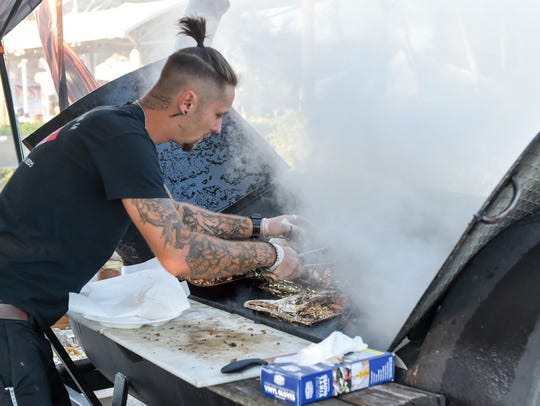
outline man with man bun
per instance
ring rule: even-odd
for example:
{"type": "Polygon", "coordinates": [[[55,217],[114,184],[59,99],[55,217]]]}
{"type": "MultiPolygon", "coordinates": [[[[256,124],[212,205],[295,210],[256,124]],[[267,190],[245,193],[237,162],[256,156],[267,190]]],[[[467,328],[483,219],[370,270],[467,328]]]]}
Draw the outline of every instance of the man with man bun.
{"type": "Polygon", "coordinates": [[[75,119],[43,140],[20,165],[0,195],[0,398],[15,399],[18,405],[70,405],[69,398],[53,362],[51,348],[42,331],[67,312],[69,292],[78,292],[111,256],[130,223],[135,225],[165,269],[181,279],[212,279],[242,274],[258,268],[265,268],[277,278],[293,279],[301,272],[301,260],[292,249],[266,242],[270,237],[287,235],[296,216],[282,216],[265,219],[215,213],[190,204],[177,202],[170,198],[164,186],[155,146],[172,140],[189,152],[206,136],[220,132],[223,116],[231,109],[238,77],[218,50],[204,46],[205,22],[204,18],[182,18],[180,22],[182,33],[195,39],[197,45],[177,51],[168,58],[155,85],[144,97],[127,105],[98,107],[75,119]]]}

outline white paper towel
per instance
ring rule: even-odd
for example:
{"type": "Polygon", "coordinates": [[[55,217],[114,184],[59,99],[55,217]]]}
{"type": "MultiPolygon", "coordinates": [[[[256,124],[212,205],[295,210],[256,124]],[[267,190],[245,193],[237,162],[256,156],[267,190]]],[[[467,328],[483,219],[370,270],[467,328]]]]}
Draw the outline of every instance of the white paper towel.
{"type": "MultiPolygon", "coordinates": [[[[157,257],[154,257],[149,260],[138,264],[126,266],[121,266],[121,274],[126,275],[146,270],[153,269],[167,273],[169,272],[162,266],[157,257]]],[[[190,295],[189,287],[186,281],[182,281],[181,285],[185,292],[186,296],[190,295]]]]}
{"type": "Polygon", "coordinates": [[[338,331],[334,331],[326,338],[317,344],[311,344],[293,355],[276,358],[274,362],[277,363],[290,362],[305,366],[317,364],[335,356],[342,355],[354,351],[360,351],[364,350],[368,347],[358,335],[352,338],[338,331]]]}
{"type": "Polygon", "coordinates": [[[186,294],[180,283],[174,276],[160,268],[155,267],[128,274],[95,282],[91,282],[84,286],[80,293],[70,293],[69,306],[69,311],[79,313],[88,318],[99,322],[107,326],[123,328],[135,328],[145,324],[163,323],[179,316],[182,312],[190,307],[186,294]]]}

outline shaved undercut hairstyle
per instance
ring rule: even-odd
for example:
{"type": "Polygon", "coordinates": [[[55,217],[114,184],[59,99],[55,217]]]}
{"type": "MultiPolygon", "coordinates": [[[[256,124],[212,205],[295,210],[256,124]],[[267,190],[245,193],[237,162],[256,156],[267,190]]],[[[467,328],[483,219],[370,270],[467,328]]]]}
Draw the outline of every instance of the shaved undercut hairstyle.
{"type": "Polygon", "coordinates": [[[213,82],[218,89],[223,89],[227,84],[236,87],[238,83],[237,75],[227,61],[220,52],[213,48],[204,46],[204,42],[206,35],[206,20],[201,17],[185,17],[180,19],[178,24],[180,28],[179,35],[182,34],[192,37],[196,42],[197,46],[184,48],[175,52],[169,56],[163,68],[159,79],[154,88],[163,96],[171,96],[190,80],[197,79],[213,82]]]}

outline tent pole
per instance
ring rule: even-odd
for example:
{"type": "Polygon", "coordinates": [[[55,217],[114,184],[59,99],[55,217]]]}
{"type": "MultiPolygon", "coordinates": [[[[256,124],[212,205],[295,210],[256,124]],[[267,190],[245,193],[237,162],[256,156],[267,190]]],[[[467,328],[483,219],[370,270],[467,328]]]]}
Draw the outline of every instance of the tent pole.
{"type": "Polygon", "coordinates": [[[5,100],[12,132],[13,140],[18,162],[21,163],[24,158],[23,150],[18,128],[14,107],[12,95],[4,56],[4,49],[2,39],[0,39],[0,73],[5,100]]]}

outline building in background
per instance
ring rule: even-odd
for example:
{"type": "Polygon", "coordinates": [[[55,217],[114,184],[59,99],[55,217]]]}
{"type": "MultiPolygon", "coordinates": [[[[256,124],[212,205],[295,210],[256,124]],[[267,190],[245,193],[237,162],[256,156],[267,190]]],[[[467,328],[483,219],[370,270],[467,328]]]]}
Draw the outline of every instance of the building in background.
{"type": "MultiPolygon", "coordinates": [[[[106,0],[96,1],[65,1],[63,5],[63,40],[79,57],[95,80],[100,85],[167,55],[173,49],[176,32],[176,22],[183,13],[187,1],[179,0],[170,0],[138,1],[126,3],[106,0]]],[[[47,3],[43,2],[35,11],[13,29],[4,39],[7,65],[13,93],[15,106],[19,122],[42,122],[47,121],[59,112],[58,97],[43,50],[35,17],[38,9],[47,3]]],[[[0,125],[8,123],[3,99],[1,99],[0,125]]]]}

